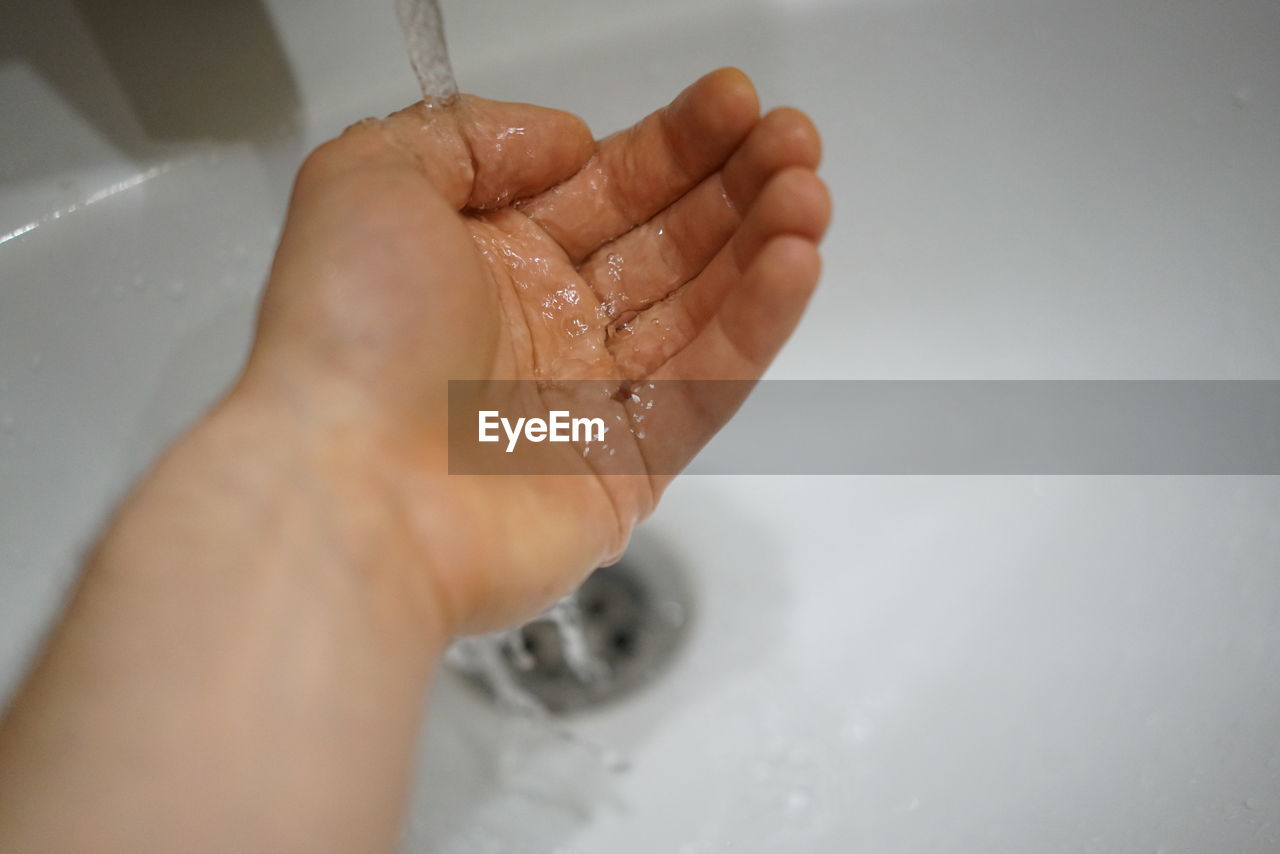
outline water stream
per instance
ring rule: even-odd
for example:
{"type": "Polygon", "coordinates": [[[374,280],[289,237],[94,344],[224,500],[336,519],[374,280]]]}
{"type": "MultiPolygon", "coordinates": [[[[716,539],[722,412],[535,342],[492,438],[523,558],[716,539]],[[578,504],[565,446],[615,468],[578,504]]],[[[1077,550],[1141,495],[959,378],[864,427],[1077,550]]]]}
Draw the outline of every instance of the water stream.
{"type": "Polygon", "coordinates": [[[419,81],[425,106],[447,106],[457,98],[458,89],[448,54],[441,12],[437,0],[396,0],[396,10],[405,39],[410,61],[419,81]]]}
{"type": "MultiPolygon", "coordinates": [[[[554,737],[590,755],[608,771],[621,772],[629,768],[629,761],[618,751],[583,738],[551,715],[540,699],[522,685],[517,672],[534,668],[535,661],[527,649],[523,625],[493,634],[461,638],[454,642],[446,654],[446,662],[455,669],[478,678],[485,684],[499,706],[510,712],[538,722],[554,737]]],[[[557,631],[565,665],[574,677],[586,683],[610,680],[612,673],[608,663],[594,654],[587,640],[581,608],[576,590],[552,606],[537,620],[549,622],[557,631]]]]}
{"type": "MultiPolygon", "coordinates": [[[[499,704],[510,711],[544,721],[549,729],[562,739],[597,756],[610,770],[620,770],[626,763],[611,751],[586,742],[552,720],[543,704],[519,683],[516,671],[532,669],[534,662],[526,649],[522,626],[486,636],[460,639],[450,649],[447,659],[453,667],[479,677],[488,687],[499,704]]],[[[405,39],[410,61],[419,81],[426,106],[446,108],[457,98],[458,89],[448,55],[441,12],[437,0],[396,0],[396,10],[405,39]]],[[[610,665],[592,652],[585,632],[582,612],[575,591],[553,605],[541,618],[555,627],[565,665],[575,678],[586,684],[610,679],[610,665]]]]}

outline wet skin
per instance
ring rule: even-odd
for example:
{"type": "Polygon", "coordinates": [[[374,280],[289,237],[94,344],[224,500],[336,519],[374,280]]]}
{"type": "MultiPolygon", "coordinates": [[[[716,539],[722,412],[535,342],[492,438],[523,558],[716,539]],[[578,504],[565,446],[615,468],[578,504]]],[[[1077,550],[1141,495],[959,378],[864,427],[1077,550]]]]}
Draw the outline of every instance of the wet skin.
{"type": "MultiPolygon", "coordinates": [[[[650,512],[671,475],[730,417],[739,400],[724,400],[711,410],[676,404],[650,413],[642,433],[664,437],[663,452],[679,456],[650,476],[609,474],[575,458],[564,467],[588,476],[468,479],[455,476],[444,482],[446,384],[449,379],[756,379],[797,323],[819,274],[817,243],[829,222],[829,195],[815,172],[821,154],[818,134],[804,113],[784,107],[761,117],[756,93],[745,74],[726,68],[706,76],[635,126],[597,142],[580,120],[566,112],[465,96],[449,108],[415,106],[383,120],[362,122],[315,152],[302,169],[263,307],[258,340],[243,386],[268,389],[257,398],[287,397],[306,422],[360,435],[368,478],[406,520],[404,533],[435,576],[452,623],[463,629],[491,627],[537,611],[623,547],[632,527],[650,512]],[[472,538],[464,550],[452,544],[460,530],[501,534],[472,538]]],[[[644,470],[643,441],[630,433],[620,449],[633,471],[644,470]]],[[[625,396],[617,411],[629,421],[638,413],[625,396]]]]}

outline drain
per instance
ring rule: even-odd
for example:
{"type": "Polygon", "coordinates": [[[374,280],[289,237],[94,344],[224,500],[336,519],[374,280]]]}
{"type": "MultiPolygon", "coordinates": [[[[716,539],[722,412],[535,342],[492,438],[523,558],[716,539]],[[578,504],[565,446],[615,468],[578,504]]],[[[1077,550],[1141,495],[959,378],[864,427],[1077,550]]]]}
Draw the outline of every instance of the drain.
{"type": "Polygon", "coordinates": [[[470,653],[453,657],[453,664],[491,697],[498,696],[508,703],[520,694],[550,712],[562,714],[595,707],[629,694],[651,681],[674,656],[690,620],[690,597],[684,577],[671,559],[650,540],[634,543],[620,562],[594,571],[576,593],[534,621],[501,635],[469,640],[470,653]]]}

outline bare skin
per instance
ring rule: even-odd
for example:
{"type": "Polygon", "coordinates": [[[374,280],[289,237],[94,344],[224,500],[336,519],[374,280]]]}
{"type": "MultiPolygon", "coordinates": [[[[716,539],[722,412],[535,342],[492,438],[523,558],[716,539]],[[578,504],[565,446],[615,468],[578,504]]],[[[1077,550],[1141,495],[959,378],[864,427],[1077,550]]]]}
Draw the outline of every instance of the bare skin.
{"type": "MultiPolygon", "coordinates": [[[[447,639],[532,615],[623,548],[633,526],[651,512],[671,475],[610,474],[574,458],[575,475],[486,478],[446,474],[446,385],[449,379],[756,379],[794,328],[818,277],[817,243],[830,218],[827,194],[817,175],[819,137],[804,114],[784,108],[760,118],[754,89],[740,72],[722,69],[631,129],[596,143],[578,118],[554,110],[471,98],[446,111],[414,107],[381,121],[363,122],[315,152],[303,166],[264,298],[255,345],[244,373],[225,399],[170,450],[126,501],[96,547],[68,610],[0,727],[0,851],[386,852],[395,846],[424,696],[447,639]]],[[[711,410],[670,407],[649,427],[680,438],[671,447],[683,463],[733,414],[733,400],[711,410]]],[[[645,461],[644,444],[635,438],[624,452],[645,461]]]]}

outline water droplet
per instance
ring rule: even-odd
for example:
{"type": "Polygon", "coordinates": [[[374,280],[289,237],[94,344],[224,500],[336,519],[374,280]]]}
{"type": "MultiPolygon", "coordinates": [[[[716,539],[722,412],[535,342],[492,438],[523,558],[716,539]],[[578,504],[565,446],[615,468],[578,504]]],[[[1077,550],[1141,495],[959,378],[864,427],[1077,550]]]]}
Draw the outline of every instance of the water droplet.
{"type": "Polygon", "coordinates": [[[1244,802],[1245,807],[1250,810],[1258,810],[1261,805],[1259,800],[1255,798],[1247,798],[1244,802]]]}

